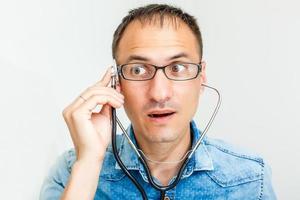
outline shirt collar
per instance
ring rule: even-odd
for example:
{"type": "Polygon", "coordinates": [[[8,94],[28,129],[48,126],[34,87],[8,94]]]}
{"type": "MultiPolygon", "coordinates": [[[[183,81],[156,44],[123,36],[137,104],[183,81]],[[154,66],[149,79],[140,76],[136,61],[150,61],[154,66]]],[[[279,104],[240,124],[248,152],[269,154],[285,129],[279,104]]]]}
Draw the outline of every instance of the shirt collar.
{"type": "MultiPolygon", "coordinates": [[[[213,170],[213,162],[211,157],[206,146],[204,141],[206,138],[205,136],[202,142],[201,140],[201,143],[197,149],[192,157],[192,160],[193,158],[195,163],[194,167],[194,171],[209,170],[213,170]]],[[[193,121],[190,123],[193,136],[193,147],[199,139],[202,133],[201,132],[197,127],[195,122],[193,121]]]]}
{"type": "MultiPolygon", "coordinates": [[[[133,149],[129,143],[127,139],[123,133],[122,135],[122,139],[120,145],[119,151],[119,155],[124,164],[127,168],[129,170],[140,170],[141,168],[141,164],[139,161],[138,157],[133,149]]],[[[127,129],[126,131],[134,145],[137,147],[136,141],[135,139],[132,125],[130,125],[127,129]]],[[[116,161],[115,168],[116,169],[121,169],[117,162],[116,161]]]]}
{"type": "MultiPolygon", "coordinates": [[[[212,159],[206,147],[204,142],[202,141],[200,145],[191,158],[185,169],[183,173],[183,177],[186,177],[192,174],[193,170],[194,171],[213,170],[213,164],[212,159]]],[[[143,172],[144,172],[143,166],[142,165],[139,161],[138,156],[137,156],[124,135],[123,134],[121,141],[119,150],[119,154],[121,159],[128,170],[139,170],[143,172]]],[[[193,134],[193,146],[196,143],[201,135],[201,133],[198,129],[194,121],[193,120],[190,124],[191,126],[191,130],[193,134]]],[[[135,139],[133,129],[131,124],[127,130],[127,132],[132,141],[136,146],[136,141],[135,139]]],[[[115,169],[120,169],[119,165],[116,162],[115,169]]]]}

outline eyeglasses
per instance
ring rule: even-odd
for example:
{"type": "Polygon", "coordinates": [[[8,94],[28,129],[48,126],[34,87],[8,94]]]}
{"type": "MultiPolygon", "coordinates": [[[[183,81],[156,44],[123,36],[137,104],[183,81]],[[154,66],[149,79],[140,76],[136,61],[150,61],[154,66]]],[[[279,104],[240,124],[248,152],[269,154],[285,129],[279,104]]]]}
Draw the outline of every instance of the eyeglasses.
{"type": "Polygon", "coordinates": [[[118,71],[124,79],[132,81],[144,81],[153,79],[156,74],[157,70],[161,69],[164,73],[167,78],[171,80],[178,81],[184,81],[194,79],[198,76],[202,69],[201,63],[197,64],[193,63],[187,63],[181,62],[179,63],[175,63],[164,66],[158,66],[150,64],[142,63],[133,63],[125,64],[118,66],[118,71]]]}

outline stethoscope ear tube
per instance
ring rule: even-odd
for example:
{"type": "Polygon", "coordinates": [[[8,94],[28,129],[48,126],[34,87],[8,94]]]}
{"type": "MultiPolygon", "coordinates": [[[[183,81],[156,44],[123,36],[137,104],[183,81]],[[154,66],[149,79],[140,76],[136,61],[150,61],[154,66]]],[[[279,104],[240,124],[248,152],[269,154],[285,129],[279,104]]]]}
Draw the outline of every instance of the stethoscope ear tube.
{"type": "MultiPolygon", "coordinates": [[[[196,143],[193,147],[188,153],[183,162],[175,179],[171,184],[166,186],[159,185],[152,179],[151,172],[145,160],[146,160],[143,154],[140,154],[138,150],[133,143],[127,133],[125,129],[122,125],[118,119],[116,115],[116,109],[112,107],[111,110],[112,119],[111,123],[112,127],[112,148],[114,156],[116,160],[120,167],[123,171],[134,184],[140,192],[144,200],[148,199],[144,189],[141,185],[130,172],[129,172],[119,156],[117,146],[116,140],[117,134],[116,136],[117,122],[120,127],[125,135],[129,143],[137,155],[145,170],[149,182],[153,187],[161,192],[161,199],[164,199],[165,193],[166,191],[171,189],[175,187],[178,183],[188,162],[196,150],[198,148],[212,123],[217,113],[221,103],[221,95],[217,89],[207,85],[203,84],[201,85],[215,91],[218,95],[218,101],[213,113],[210,119],[200,137],[196,143]]],[[[114,73],[112,76],[112,86],[115,90],[116,86],[116,81],[117,71],[116,66],[113,69],[114,73]]]]}
{"type": "Polygon", "coordinates": [[[204,138],[204,137],[208,131],[208,130],[212,123],[219,109],[221,102],[221,96],[218,90],[217,89],[207,85],[203,84],[201,85],[205,87],[214,90],[217,94],[218,95],[218,99],[217,104],[211,117],[205,128],[200,137],[196,143],[188,153],[180,168],[178,173],[175,179],[170,185],[164,186],[158,185],[158,184],[154,182],[153,178],[152,178],[150,170],[145,160],[146,160],[143,154],[139,154],[141,155],[140,160],[144,167],[146,172],[146,174],[150,183],[154,188],[158,190],[162,193],[173,188],[177,185],[181,178],[184,170],[190,159],[196,150],[200,145],[204,138]]]}
{"type": "Polygon", "coordinates": [[[120,167],[123,171],[134,184],[140,192],[143,198],[143,200],[147,200],[148,199],[144,189],[142,187],[138,182],[130,173],[127,169],[125,165],[123,163],[119,156],[116,141],[116,112],[115,108],[112,107],[111,111],[112,117],[112,148],[114,156],[116,160],[120,167]]]}
{"type": "Polygon", "coordinates": [[[202,86],[213,90],[217,93],[218,97],[218,99],[217,104],[211,117],[205,128],[202,133],[200,137],[192,149],[188,157],[189,157],[188,159],[192,158],[191,157],[197,149],[201,143],[209,129],[216,116],[218,111],[221,104],[221,95],[219,91],[215,88],[207,85],[206,84],[202,84],[202,86]]]}
{"type": "MultiPolygon", "coordinates": [[[[116,140],[117,142],[116,136],[117,138],[117,123],[116,125],[117,119],[119,123],[119,121],[116,116],[116,109],[113,107],[111,107],[111,117],[112,135],[112,148],[114,156],[116,160],[120,167],[127,176],[130,179],[140,192],[143,198],[143,200],[148,200],[147,196],[144,189],[143,188],[140,184],[132,175],[127,169],[123,162],[122,161],[118,153],[117,143],[116,140]]],[[[116,89],[116,83],[118,74],[117,73],[117,68],[115,64],[113,67],[112,65],[111,87],[115,89],[116,89]]]]}

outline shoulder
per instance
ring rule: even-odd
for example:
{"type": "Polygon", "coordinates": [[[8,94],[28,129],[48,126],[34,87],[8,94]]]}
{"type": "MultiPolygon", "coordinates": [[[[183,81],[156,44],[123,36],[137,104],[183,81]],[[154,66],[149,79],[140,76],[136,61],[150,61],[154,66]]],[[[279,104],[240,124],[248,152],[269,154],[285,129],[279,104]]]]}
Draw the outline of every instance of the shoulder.
{"type": "Polygon", "coordinates": [[[252,163],[259,164],[259,165],[263,164],[263,158],[259,155],[245,148],[239,147],[241,146],[234,145],[219,139],[207,138],[205,138],[204,143],[211,154],[220,155],[228,157],[232,159],[238,159],[238,160],[252,163]]]}
{"type": "MultiPolygon", "coordinates": [[[[57,159],[54,165],[51,169],[50,172],[56,173],[62,172],[66,174],[71,172],[73,165],[77,159],[75,149],[73,148],[71,148],[60,155],[57,159]]],[[[113,152],[111,144],[107,147],[103,164],[105,165],[104,167],[105,169],[107,164],[111,165],[106,167],[110,168],[112,165],[113,164],[115,164],[115,161],[113,156],[113,152]]],[[[123,139],[123,135],[117,135],[117,139],[118,149],[121,148],[120,144],[123,139]]]]}
{"type": "Polygon", "coordinates": [[[57,159],[55,163],[50,170],[50,172],[49,176],[53,178],[56,182],[61,184],[61,185],[65,186],[68,180],[73,165],[76,160],[76,154],[74,149],[69,149],[60,155],[57,159]]]}
{"type": "Polygon", "coordinates": [[[216,182],[220,185],[225,187],[237,185],[249,182],[258,181],[262,182],[264,175],[266,169],[264,159],[260,156],[254,153],[244,149],[217,139],[205,138],[204,143],[212,159],[213,165],[214,170],[208,172],[208,175],[216,182]]]}
{"type": "Polygon", "coordinates": [[[41,200],[52,199],[59,199],[68,181],[71,172],[71,168],[76,159],[75,153],[76,152],[72,149],[65,152],[60,156],[57,159],[55,163],[51,168],[48,174],[44,180],[40,191],[40,195],[39,199],[41,200]]]}
{"type": "MultiPolygon", "coordinates": [[[[76,160],[76,153],[74,148],[70,148],[72,149],[67,150],[60,155],[57,160],[55,164],[52,168],[57,169],[64,169],[70,172],[71,172],[72,167],[76,160]]],[[[105,158],[105,161],[111,160],[111,156],[113,156],[113,152],[111,144],[110,143],[106,150],[105,158]]],[[[117,135],[117,138],[118,150],[121,148],[120,143],[122,144],[122,140],[124,140],[124,139],[123,135],[117,135]]]]}

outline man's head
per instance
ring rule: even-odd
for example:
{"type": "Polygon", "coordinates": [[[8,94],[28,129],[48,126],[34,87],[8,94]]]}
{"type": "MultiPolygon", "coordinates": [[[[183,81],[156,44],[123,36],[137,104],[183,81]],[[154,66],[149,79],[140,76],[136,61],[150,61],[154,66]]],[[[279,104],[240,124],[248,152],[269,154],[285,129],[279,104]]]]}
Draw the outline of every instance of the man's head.
{"type": "MultiPolygon", "coordinates": [[[[113,56],[116,60],[119,66],[131,63],[139,63],[139,66],[149,64],[159,66],[164,66],[169,65],[171,69],[170,76],[185,65],[176,65],[183,63],[194,63],[193,70],[188,71],[187,77],[193,77],[189,80],[182,80],[178,81],[167,78],[167,67],[163,70],[158,69],[153,79],[140,81],[127,80],[120,76],[121,87],[121,91],[125,97],[124,108],[133,126],[138,140],[157,143],[165,142],[167,143],[177,141],[183,138],[189,130],[189,122],[193,117],[197,109],[199,97],[201,92],[201,84],[206,81],[205,70],[205,63],[201,61],[202,57],[202,41],[199,29],[194,18],[181,10],[167,5],[151,5],[139,8],[129,12],[115,32],[113,42],[113,56]],[[195,69],[201,70],[199,74],[195,74],[195,69]]],[[[144,73],[143,68],[134,68],[134,73],[144,73]]]]}
{"type": "Polygon", "coordinates": [[[136,20],[140,21],[143,24],[148,24],[158,25],[162,27],[165,21],[171,22],[176,27],[178,20],[183,22],[190,28],[197,40],[199,47],[199,54],[202,59],[202,55],[203,47],[202,38],[200,30],[195,18],[187,13],[184,12],[179,8],[164,4],[151,4],[146,6],[137,8],[130,11],[127,16],[124,17],[114,33],[112,46],[112,50],[113,58],[117,60],[118,46],[120,41],[126,28],[127,28],[130,23],[136,20]]]}

